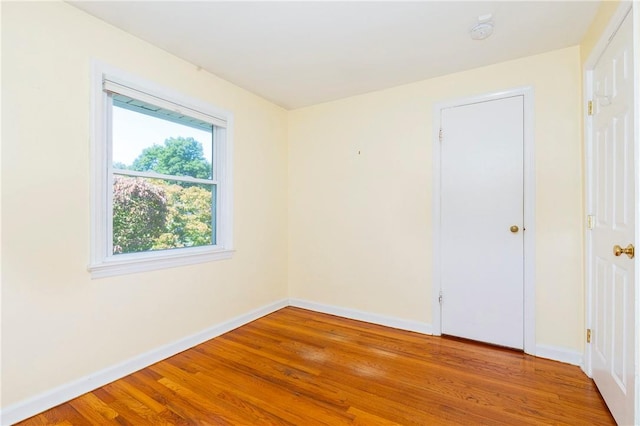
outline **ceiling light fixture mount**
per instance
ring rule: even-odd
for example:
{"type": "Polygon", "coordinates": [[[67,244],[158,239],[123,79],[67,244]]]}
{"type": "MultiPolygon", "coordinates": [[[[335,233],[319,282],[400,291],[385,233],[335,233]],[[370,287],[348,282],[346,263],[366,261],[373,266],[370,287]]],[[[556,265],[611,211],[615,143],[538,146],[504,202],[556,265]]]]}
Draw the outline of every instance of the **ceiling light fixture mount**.
{"type": "Polygon", "coordinates": [[[483,40],[487,38],[492,35],[494,25],[492,19],[492,14],[486,14],[478,16],[478,22],[470,31],[470,35],[473,40],[483,40]]]}

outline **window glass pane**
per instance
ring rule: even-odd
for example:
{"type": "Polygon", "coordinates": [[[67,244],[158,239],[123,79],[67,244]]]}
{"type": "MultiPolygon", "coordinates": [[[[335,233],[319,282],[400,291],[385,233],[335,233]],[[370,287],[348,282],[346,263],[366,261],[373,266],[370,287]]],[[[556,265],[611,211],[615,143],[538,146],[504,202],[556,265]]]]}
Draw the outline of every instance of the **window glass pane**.
{"type": "Polygon", "coordinates": [[[165,180],[115,175],[113,189],[113,254],[119,254],[187,247],[205,246],[215,244],[215,213],[214,205],[215,197],[215,185],[200,185],[175,183],[165,180]]]}
{"type": "Polygon", "coordinates": [[[212,126],[207,130],[178,122],[163,118],[121,107],[114,101],[112,112],[112,164],[114,169],[120,169],[142,171],[152,171],[164,174],[209,179],[213,177],[212,162],[213,141],[212,136],[212,126]]]}

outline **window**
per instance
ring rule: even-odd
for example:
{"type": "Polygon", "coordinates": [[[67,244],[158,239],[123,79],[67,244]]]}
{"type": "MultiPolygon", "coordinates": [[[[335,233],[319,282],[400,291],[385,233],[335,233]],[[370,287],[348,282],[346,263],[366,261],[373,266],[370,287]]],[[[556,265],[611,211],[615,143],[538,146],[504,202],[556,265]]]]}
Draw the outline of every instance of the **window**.
{"type": "Polygon", "coordinates": [[[232,255],[231,202],[231,134],[232,115],[209,105],[170,91],[101,64],[94,64],[94,117],[92,207],[92,260],[89,268],[94,278],[144,271],[228,258],[232,255]]]}

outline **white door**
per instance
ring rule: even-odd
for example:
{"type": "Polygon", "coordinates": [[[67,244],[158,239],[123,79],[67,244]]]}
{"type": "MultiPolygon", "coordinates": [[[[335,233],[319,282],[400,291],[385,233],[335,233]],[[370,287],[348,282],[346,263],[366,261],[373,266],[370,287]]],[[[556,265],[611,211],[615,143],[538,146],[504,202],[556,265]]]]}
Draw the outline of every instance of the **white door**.
{"type": "Polygon", "coordinates": [[[523,350],[524,340],[524,274],[523,183],[524,97],[520,95],[506,98],[443,109],[441,113],[442,140],[440,144],[441,161],[440,244],[442,302],[441,307],[441,333],[523,350]]]}
{"type": "Polygon", "coordinates": [[[635,259],[623,253],[614,256],[614,246],[625,248],[630,244],[634,244],[635,224],[635,184],[633,131],[634,127],[633,96],[632,24],[631,16],[627,17],[597,63],[593,73],[592,164],[592,192],[594,223],[590,260],[593,282],[592,323],[592,372],[593,378],[615,419],[621,425],[634,425],[634,364],[637,347],[634,330],[635,259]]]}

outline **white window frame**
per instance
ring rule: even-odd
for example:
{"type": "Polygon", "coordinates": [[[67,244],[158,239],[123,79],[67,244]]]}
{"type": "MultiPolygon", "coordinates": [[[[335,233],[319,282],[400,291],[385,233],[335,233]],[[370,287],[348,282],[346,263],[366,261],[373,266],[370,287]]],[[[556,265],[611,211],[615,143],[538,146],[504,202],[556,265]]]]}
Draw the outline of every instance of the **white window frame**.
{"type": "Polygon", "coordinates": [[[233,205],[232,180],[233,114],[164,87],[155,84],[95,60],[92,65],[92,139],[91,162],[91,256],[88,268],[93,278],[97,278],[141,272],[232,258],[233,251],[233,205]],[[216,211],[211,213],[216,215],[216,245],[203,246],[113,255],[112,250],[112,187],[113,181],[111,133],[111,108],[109,96],[104,89],[104,80],[137,93],[137,97],[144,97],[152,103],[162,107],[169,107],[175,110],[186,111],[188,115],[213,123],[214,157],[214,180],[216,184],[216,211]]]}

